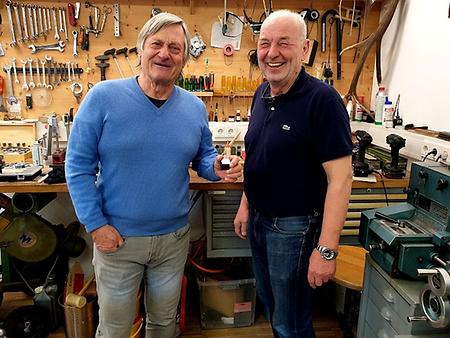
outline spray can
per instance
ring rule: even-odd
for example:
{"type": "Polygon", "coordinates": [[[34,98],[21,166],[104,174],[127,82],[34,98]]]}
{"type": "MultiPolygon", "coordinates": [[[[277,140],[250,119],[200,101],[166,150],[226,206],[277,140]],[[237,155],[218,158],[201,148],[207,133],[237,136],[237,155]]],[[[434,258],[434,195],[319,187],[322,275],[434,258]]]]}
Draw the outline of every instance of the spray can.
{"type": "Polygon", "coordinates": [[[375,124],[378,125],[382,125],[383,119],[384,110],[384,106],[386,98],[385,88],[380,86],[375,98],[375,124]]]}

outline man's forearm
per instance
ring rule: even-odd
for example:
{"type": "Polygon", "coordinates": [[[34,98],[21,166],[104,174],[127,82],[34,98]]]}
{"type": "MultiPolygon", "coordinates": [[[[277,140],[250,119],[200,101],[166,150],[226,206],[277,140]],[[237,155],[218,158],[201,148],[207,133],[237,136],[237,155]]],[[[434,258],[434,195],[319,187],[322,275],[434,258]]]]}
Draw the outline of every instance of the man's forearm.
{"type": "Polygon", "coordinates": [[[328,186],[324,209],[323,222],[321,234],[319,240],[319,244],[335,249],[338,247],[342,229],[344,225],[348,209],[348,202],[351,194],[352,178],[350,177],[339,182],[331,182],[328,186]]]}

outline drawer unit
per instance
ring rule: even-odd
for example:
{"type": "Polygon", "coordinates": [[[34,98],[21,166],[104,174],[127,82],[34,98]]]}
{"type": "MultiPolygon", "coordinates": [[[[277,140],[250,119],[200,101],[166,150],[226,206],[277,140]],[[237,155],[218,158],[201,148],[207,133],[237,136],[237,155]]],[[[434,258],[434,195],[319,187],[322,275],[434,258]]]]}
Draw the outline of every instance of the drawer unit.
{"type": "Polygon", "coordinates": [[[414,322],[410,323],[406,320],[408,316],[419,316],[423,315],[419,300],[420,291],[426,282],[424,281],[411,281],[391,278],[367,255],[363,291],[361,302],[357,335],[358,338],[364,338],[375,337],[380,338],[411,337],[421,337],[426,336],[427,338],[450,337],[449,328],[439,329],[433,328],[428,322],[414,322]]]}
{"type": "Polygon", "coordinates": [[[386,187],[386,189],[380,188],[353,188],[351,193],[347,215],[341,235],[341,244],[360,244],[357,238],[359,231],[361,212],[366,210],[388,206],[387,201],[391,206],[406,201],[407,195],[403,192],[403,188],[393,187],[386,187]]]}
{"type": "Polygon", "coordinates": [[[207,244],[207,257],[213,258],[220,257],[247,257],[251,256],[248,240],[242,240],[235,234],[233,222],[241,200],[242,191],[209,191],[205,200],[205,208],[207,244]]]}

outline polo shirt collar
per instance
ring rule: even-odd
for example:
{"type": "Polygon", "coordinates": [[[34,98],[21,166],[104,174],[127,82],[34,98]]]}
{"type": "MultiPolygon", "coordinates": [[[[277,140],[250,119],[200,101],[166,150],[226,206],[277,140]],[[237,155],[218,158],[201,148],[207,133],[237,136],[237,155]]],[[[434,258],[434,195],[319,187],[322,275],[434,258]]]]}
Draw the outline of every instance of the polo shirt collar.
{"type": "Polygon", "coordinates": [[[263,101],[270,100],[276,100],[274,99],[281,100],[287,98],[294,95],[298,95],[304,88],[306,80],[307,74],[304,67],[302,65],[302,68],[299,74],[293,84],[286,93],[272,97],[269,95],[270,91],[270,85],[268,81],[267,84],[265,88],[263,89],[262,93],[262,97],[263,101]]]}

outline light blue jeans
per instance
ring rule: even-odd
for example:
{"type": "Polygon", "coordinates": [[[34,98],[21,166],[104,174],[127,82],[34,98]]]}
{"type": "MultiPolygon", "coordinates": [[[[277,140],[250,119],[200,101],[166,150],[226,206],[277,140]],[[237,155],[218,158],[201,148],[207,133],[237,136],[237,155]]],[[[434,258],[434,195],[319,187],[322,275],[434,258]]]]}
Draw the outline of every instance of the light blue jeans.
{"type": "Polygon", "coordinates": [[[138,291],[143,278],[145,283],[145,296],[144,300],[146,311],[146,338],[174,338],[176,326],[175,322],[181,287],[181,283],[189,245],[190,226],[186,225],[175,232],[163,235],[143,237],[126,237],[124,243],[116,252],[106,254],[99,251],[94,247],[93,263],[95,272],[99,306],[99,323],[96,334],[96,338],[128,338],[130,335],[132,323],[136,315],[136,302],[138,291]]]}

